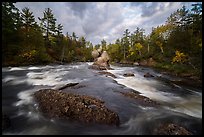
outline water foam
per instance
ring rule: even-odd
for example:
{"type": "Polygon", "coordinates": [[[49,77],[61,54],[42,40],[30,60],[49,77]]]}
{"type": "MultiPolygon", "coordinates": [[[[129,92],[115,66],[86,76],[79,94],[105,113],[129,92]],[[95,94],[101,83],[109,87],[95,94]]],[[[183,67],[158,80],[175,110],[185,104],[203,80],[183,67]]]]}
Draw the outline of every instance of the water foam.
{"type": "Polygon", "coordinates": [[[15,103],[14,102],[14,106],[20,106],[24,104],[25,105],[32,104],[33,100],[32,94],[35,93],[33,92],[37,90],[32,90],[34,89],[30,90],[26,90],[18,93],[17,95],[20,100],[15,103]]]}
{"type": "Polygon", "coordinates": [[[3,81],[1,82],[5,82],[6,83],[17,79],[17,77],[13,76],[9,76],[11,75],[7,76],[1,80],[3,81]]]}
{"type": "MultiPolygon", "coordinates": [[[[186,89],[193,93],[193,95],[188,95],[187,97],[183,97],[176,95],[172,93],[168,93],[159,90],[155,87],[162,86],[160,82],[156,80],[152,79],[148,79],[143,77],[142,75],[137,72],[134,72],[135,77],[124,77],[120,75],[123,74],[126,72],[131,70],[131,69],[124,67],[126,68],[118,68],[116,67],[115,66],[116,70],[107,70],[110,72],[116,75],[118,77],[114,79],[119,83],[127,87],[135,90],[141,93],[141,95],[145,96],[154,100],[156,100],[162,102],[166,102],[171,104],[175,107],[169,107],[165,106],[164,108],[174,111],[182,113],[195,117],[202,118],[202,93],[199,93],[189,89],[186,89]]],[[[183,87],[179,86],[175,86],[180,89],[183,87]]]]}
{"type": "Polygon", "coordinates": [[[23,70],[27,70],[25,68],[19,67],[13,67],[8,71],[12,71],[23,70]]]}
{"type": "Polygon", "coordinates": [[[7,77],[6,75],[6,77],[2,79],[2,82],[8,83],[12,85],[16,85],[26,83],[26,79],[23,77],[17,77],[8,75],[7,77]]]}
{"type": "Polygon", "coordinates": [[[28,70],[33,70],[42,69],[40,67],[29,67],[28,70]]]}

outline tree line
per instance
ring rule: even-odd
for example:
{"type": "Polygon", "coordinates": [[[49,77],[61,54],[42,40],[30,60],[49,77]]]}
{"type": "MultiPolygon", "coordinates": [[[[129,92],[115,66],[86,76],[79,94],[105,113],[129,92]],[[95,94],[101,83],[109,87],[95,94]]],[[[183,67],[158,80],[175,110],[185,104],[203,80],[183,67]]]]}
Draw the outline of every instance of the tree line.
{"type": "Polygon", "coordinates": [[[152,58],[157,62],[154,67],[166,69],[178,73],[187,73],[199,76],[201,79],[202,73],[202,4],[196,3],[197,4],[192,4],[191,9],[188,9],[184,6],[173,13],[169,16],[164,24],[153,28],[149,35],[144,35],[145,29],[137,27],[134,32],[131,33],[128,29],[125,30],[122,37],[117,39],[114,44],[106,44],[106,41],[101,41],[101,44],[105,50],[107,50],[110,55],[112,62],[138,62],[152,58]]]}
{"type": "Polygon", "coordinates": [[[191,72],[201,76],[202,72],[202,4],[200,3],[192,4],[191,9],[188,9],[184,6],[173,13],[169,16],[164,24],[153,28],[150,34],[145,35],[145,30],[142,28],[136,27],[135,31],[131,33],[128,29],[124,30],[123,36],[112,43],[107,44],[107,42],[103,39],[100,44],[94,45],[83,36],[78,38],[75,32],[63,34],[63,24],[57,24],[55,16],[50,8],[46,8],[43,13],[43,17],[38,17],[39,23],[37,23],[32,11],[26,7],[20,11],[12,2],[2,2],[2,62],[4,66],[13,65],[42,64],[53,62],[65,62],[88,61],[93,61],[91,55],[91,51],[100,47],[101,46],[103,50],[106,50],[110,56],[112,62],[139,62],[146,59],[153,58],[157,63],[155,67],[173,70],[180,72],[191,72]]]}
{"type": "Polygon", "coordinates": [[[40,23],[37,23],[34,16],[32,11],[27,7],[23,8],[21,11],[13,5],[15,4],[11,2],[2,2],[2,60],[3,66],[14,65],[42,64],[54,62],[61,62],[84,61],[92,61],[91,52],[93,49],[93,45],[89,40],[88,42],[84,36],[78,38],[74,31],[72,34],[66,33],[66,36],[62,34],[63,26],[62,24],[57,24],[56,22],[57,20],[54,15],[50,8],[46,8],[43,13],[43,17],[38,17],[40,23]]]}

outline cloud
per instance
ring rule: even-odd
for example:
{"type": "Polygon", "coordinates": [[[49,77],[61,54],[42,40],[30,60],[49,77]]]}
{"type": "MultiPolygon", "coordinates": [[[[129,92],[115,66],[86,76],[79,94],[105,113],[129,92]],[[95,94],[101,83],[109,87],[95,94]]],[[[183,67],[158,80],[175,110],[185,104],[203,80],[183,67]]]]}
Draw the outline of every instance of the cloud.
{"type": "Polygon", "coordinates": [[[130,5],[134,7],[138,7],[141,8],[142,12],[142,15],[140,16],[147,17],[151,16],[153,15],[157,13],[157,12],[161,12],[165,10],[165,8],[170,8],[173,4],[173,2],[132,2],[130,5]]]}
{"type": "Polygon", "coordinates": [[[69,8],[70,6],[70,8],[76,16],[80,16],[82,19],[84,16],[85,13],[86,15],[86,11],[90,8],[92,7],[93,3],[85,2],[68,2],[70,3],[65,3],[65,6],[66,4],[69,8]]]}
{"type": "Polygon", "coordinates": [[[51,8],[56,19],[58,24],[61,23],[63,26],[63,32],[65,35],[67,31],[70,35],[74,31],[78,37],[85,36],[87,40],[91,41],[94,45],[100,43],[103,38],[108,42],[114,42],[117,38],[121,38],[123,33],[125,29],[129,29],[132,33],[137,27],[145,29],[146,34],[150,33],[152,28],[165,23],[166,19],[175,11],[183,5],[189,6],[192,3],[176,2],[112,2],[52,2],[18,2],[15,4],[17,8],[21,9],[28,6],[36,18],[36,21],[38,21],[37,17],[42,17],[44,12],[45,8],[51,8]]]}

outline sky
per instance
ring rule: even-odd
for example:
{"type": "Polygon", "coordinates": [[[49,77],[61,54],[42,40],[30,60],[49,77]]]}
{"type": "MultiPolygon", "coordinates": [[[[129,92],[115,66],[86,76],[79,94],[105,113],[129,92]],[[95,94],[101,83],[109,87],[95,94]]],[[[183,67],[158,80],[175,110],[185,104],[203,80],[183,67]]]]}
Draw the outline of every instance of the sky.
{"type": "Polygon", "coordinates": [[[191,7],[192,2],[18,2],[14,5],[21,11],[24,7],[28,7],[33,13],[35,17],[37,22],[39,22],[38,17],[43,17],[43,13],[46,8],[50,8],[53,12],[54,16],[57,20],[57,24],[61,23],[63,26],[63,34],[75,32],[78,37],[85,36],[86,40],[91,41],[95,45],[100,44],[103,39],[107,41],[107,43],[114,43],[117,38],[121,38],[126,28],[132,33],[138,27],[144,29],[146,35],[150,33],[153,27],[164,24],[167,19],[170,15],[172,13],[184,5],[188,8],[192,8],[191,7]]]}

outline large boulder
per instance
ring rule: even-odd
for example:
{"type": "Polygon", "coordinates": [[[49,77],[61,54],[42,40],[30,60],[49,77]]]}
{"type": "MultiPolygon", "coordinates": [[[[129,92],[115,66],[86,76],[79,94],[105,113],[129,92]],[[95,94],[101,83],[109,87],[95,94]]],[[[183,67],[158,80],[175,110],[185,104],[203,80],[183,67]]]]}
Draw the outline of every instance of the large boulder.
{"type": "Polygon", "coordinates": [[[107,51],[103,51],[102,55],[101,53],[101,58],[106,62],[107,62],[111,59],[110,58],[108,54],[107,51]]]}
{"type": "Polygon", "coordinates": [[[74,93],[68,93],[62,92],[58,90],[48,89],[43,89],[34,93],[34,97],[37,102],[38,102],[40,111],[47,117],[51,117],[49,118],[55,117],[67,119],[80,121],[88,123],[92,122],[95,123],[105,124],[112,125],[119,125],[119,116],[114,112],[110,110],[104,105],[104,101],[95,98],[90,96],[73,94],[74,93]]]}
{"type": "Polygon", "coordinates": [[[110,64],[109,63],[110,58],[108,54],[106,51],[103,51],[101,55],[99,54],[100,50],[99,50],[99,52],[97,50],[95,50],[92,52],[92,55],[94,57],[94,63],[93,63],[93,66],[89,68],[92,68],[92,69],[97,69],[97,70],[105,70],[105,69],[110,69],[110,64]],[[100,56],[97,57],[96,55],[98,55],[99,54],[100,56]],[[98,54],[94,52],[98,52],[98,54]],[[95,58],[96,56],[97,58],[95,58]],[[104,68],[106,68],[104,69],[104,68]],[[95,53],[95,54],[94,53],[95,53]],[[95,55],[95,56],[94,55],[95,55]]]}
{"type": "Polygon", "coordinates": [[[95,59],[98,58],[100,54],[99,53],[97,50],[93,50],[91,54],[93,55],[91,56],[95,59]]]}

